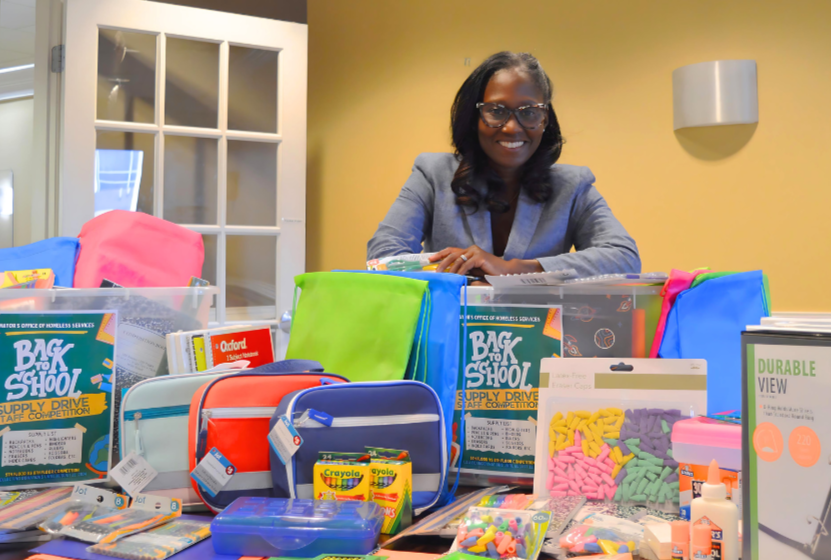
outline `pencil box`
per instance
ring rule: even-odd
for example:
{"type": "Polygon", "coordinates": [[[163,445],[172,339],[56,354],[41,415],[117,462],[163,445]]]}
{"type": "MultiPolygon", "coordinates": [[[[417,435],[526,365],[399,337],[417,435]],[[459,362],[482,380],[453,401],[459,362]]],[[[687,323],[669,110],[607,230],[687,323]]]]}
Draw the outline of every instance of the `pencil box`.
{"type": "Polygon", "coordinates": [[[439,397],[429,385],[414,381],[388,381],[324,385],[300,390],[286,396],[276,409],[269,425],[273,428],[286,415],[304,442],[285,465],[270,447],[271,472],[275,495],[305,499],[313,498],[313,468],[320,452],[365,452],[366,447],[394,448],[408,451],[412,462],[412,504],[416,515],[436,504],[446,483],[448,465],[444,418],[439,397]],[[315,414],[302,414],[311,411],[315,414]]]}
{"type": "MultiPolygon", "coordinates": [[[[206,505],[216,513],[240,496],[259,497],[275,497],[271,477],[268,439],[269,423],[277,407],[287,394],[303,389],[330,384],[347,383],[346,378],[328,373],[309,372],[309,367],[280,368],[280,372],[270,371],[268,365],[253,370],[223,376],[201,386],[192,397],[188,425],[189,471],[193,471],[199,462],[214,449],[230,463],[233,475],[224,487],[213,496],[192,479],[192,487],[206,505]]],[[[305,360],[288,360],[276,364],[310,364],[305,360]]]]}

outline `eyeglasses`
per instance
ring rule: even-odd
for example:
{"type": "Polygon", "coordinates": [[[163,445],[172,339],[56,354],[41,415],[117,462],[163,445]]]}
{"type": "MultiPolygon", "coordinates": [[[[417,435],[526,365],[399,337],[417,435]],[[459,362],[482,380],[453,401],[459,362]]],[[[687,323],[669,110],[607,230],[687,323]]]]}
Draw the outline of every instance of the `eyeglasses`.
{"type": "Polygon", "coordinates": [[[489,127],[494,128],[501,128],[507,123],[512,114],[516,117],[519,124],[526,129],[535,129],[543,123],[546,117],[548,104],[538,104],[518,107],[517,109],[510,109],[500,104],[494,103],[486,103],[480,102],[475,105],[479,110],[482,121],[489,127]]]}

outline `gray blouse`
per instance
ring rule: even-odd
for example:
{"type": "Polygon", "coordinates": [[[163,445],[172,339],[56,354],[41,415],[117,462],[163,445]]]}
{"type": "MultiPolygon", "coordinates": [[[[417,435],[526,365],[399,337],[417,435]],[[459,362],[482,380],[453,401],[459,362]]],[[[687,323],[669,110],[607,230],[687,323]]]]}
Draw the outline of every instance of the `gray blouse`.
{"type": "MultiPolygon", "coordinates": [[[[545,203],[536,203],[522,190],[503,259],[537,259],[546,271],[574,268],[581,277],[604,274],[640,272],[641,264],[636,244],[613,214],[603,198],[593,185],[595,178],[587,167],[556,164],[551,169],[554,187],[553,196],[545,203]]],[[[423,252],[435,252],[451,246],[462,248],[475,245],[492,254],[493,250],[490,212],[483,208],[475,212],[457,205],[450,184],[458,165],[456,158],[450,153],[424,153],[417,157],[411,175],[374,235],[368,243],[368,260],[402,254],[423,252]]]]}

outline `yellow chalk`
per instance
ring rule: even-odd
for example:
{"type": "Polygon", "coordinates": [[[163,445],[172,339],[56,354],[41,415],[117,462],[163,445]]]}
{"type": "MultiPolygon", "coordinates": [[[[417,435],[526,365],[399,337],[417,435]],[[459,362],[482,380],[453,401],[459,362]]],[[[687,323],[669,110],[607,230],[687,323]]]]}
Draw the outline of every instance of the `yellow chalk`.
{"type": "Polygon", "coordinates": [[[575,416],[569,424],[569,429],[573,430],[576,429],[581,421],[580,417],[575,416]]]}
{"type": "Polygon", "coordinates": [[[553,431],[554,431],[561,434],[566,434],[568,433],[568,429],[564,427],[553,427],[553,431]]]}
{"type": "Polygon", "coordinates": [[[467,549],[467,552],[475,553],[479,553],[484,552],[487,550],[486,546],[484,545],[477,544],[467,549]]]}
{"type": "Polygon", "coordinates": [[[609,407],[607,410],[614,414],[618,415],[622,415],[624,414],[623,410],[622,410],[618,408],[609,407]]]}
{"type": "Polygon", "coordinates": [[[588,441],[584,439],[581,443],[582,448],[584,456],[585,455],[589,455],[589,443],[588,441]]]}
{"type": "Polygon", "coordinates": [[[481,537],[476,541],[478,545],[486,546],[490,542],[494,541],[496,536],[495,532],[488,531],[481,537]]]}
{"type": "Polygon", "coordinates": [[[567,441],[567,436],[563,434],[559,434],[556,440],[556,445],[561,445],[567,441]]]}
{"type": "Polygon", "coordinates": [[[587,419],[591,417],[591,413],[587,411],[583,410],[579,411],[575,411],[575,415],[581,418],[586,419],[587,419]]]}
{"type": "Polygon", "coordinates": [[[563,419],[563,416],[561,412],[557,412],[553,418],[552,417],[551,423],[552,425],[556,425],[559,421],[563,419]]]}
{"type": "Polygon", "coordinates": [[[606,409],[601,409],[598,411],[602,417],[606,417],[611,415],[611,413],[606,409]]]}
{"type": "Polygon", "coordinates": [[[612,454],[615,456],[616,462],[621,463],[622,463],[623,459],[623,455],[622,452],[619,447],[618,448],[617,446],[613,448],[612,454]]]}
{"type": "Polygon", "coordinates": [[[610,475],[613,479],[617,476],[620,471],[622,467],[618,464],[619,465],[616,465],[612,471],[611,475],[610,475]]]}
{"type": "Polygon", "coordinates": [[[614,424],[616,428],[620,429],[624,421],[624,417],[622,416],[620,416],[614,424]]]}
{"type": "Polygon", "coordinates": [[[568,435],[568,442],[569,446],[573,446],[575,443],[574,433],[572,430],[568,435]]]}
{"type": "Polygon", "coordinates": [[[591,425],[591,428],[596,440],[599,442],[603,439],[603,430],[595,425],[591,425]]]}
{"type": "Polygon", "coordinates": [[[596,422],[600,417],[600,413],[601,412],[597,411],[589,417],[588,422],[590,424],[592,424],[596,422]]]}
{"type": "Polygon", "coordinates": [[[620,433],[621,432],[618,431],[614,432],[607,432],[605,435],[606,438],[611,439],[619,439],[620,437],[620,433]]]}
{"type": "Polygon", "coordinates": [[[552,441],[550,441],[548,445],[548,450],[550,458],[551,456],[552,458],[557,450],[556,443],[552,441]]]}
{"type": "Polygon", "coordinates": [[[634,453],[630,453],[630,454],[623,457],[620,463],[621,466],[625,466],[629,461],[635,457],[634,453]]]}
{"type": "Polygon", "coordinates": [[[597,454],[600,454],[601,450],[599,446],[595,442],[591,442],[588,444],[589,448],[597,454]]]}
{"type": "Polygon", "coordinates": [[[568,412],[566,418],[566,422],[569,426],[570,425],[574,417],[574,416],[573,412],[568,412]]]}
{"type": "Polygon", "coordinates": [[[588,441],[593,441],[594,438],[592,433],[588,426],[581,426],[580,430],[588,441]]]}

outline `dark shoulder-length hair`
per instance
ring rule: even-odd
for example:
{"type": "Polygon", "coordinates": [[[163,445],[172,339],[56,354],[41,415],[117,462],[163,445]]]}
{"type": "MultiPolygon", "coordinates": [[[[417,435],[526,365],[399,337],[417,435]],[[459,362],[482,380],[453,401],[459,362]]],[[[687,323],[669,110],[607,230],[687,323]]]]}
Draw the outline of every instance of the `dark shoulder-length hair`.
{"type": "Polygon", "coordinates": [[[537,59],[530,54],[504,51],[491,56],[475,69],[465,81],[456,95],[451,111],[451,123],[452,141],[460,164],[451,183],[458,205],[477,211],[482,206],[492,212],[503,213],[509,210],[509,205],[498,197],[505,189],[504,181],[488,166],[488,159],[480,144],[478,136],[478,123],[480,116],[476,104],[482,101],[489,81],[496,72],[507,69],[519,69],[528,75],[540,89],[548,106],[547,124],[539,147],[523,167],[520,178],[521,187],[531,199],[539,203],[546,202],[552,196],[553,190],[550,168],[560,157],[563,141],[559,124],[551,103],[552,93],[551,81],[537,59]],[[474,188],[475,181],[482,181],[488,186],[485,197],[474,188]]]}

